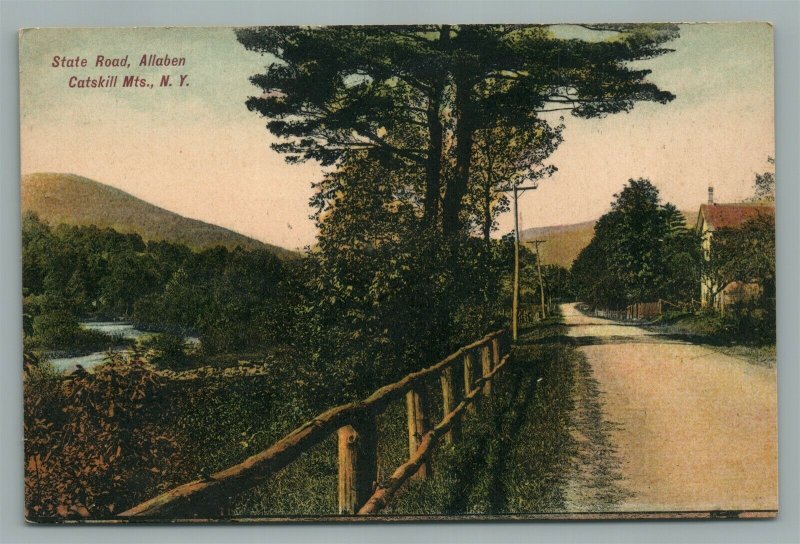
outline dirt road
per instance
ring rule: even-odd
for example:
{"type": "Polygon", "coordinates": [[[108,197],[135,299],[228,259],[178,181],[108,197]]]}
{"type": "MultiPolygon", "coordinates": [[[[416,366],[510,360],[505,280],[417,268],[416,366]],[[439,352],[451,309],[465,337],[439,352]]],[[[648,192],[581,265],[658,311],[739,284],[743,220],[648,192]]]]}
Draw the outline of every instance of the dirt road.
{"type": "Polygon", "coordinates": [[[573,304],[561,306],[572,339],[587,360],[577,393],[580,416],[575,432],[583,447],[567,492],[568,511],[660,511],[777,510],[777,390],[775,369],[757,366],[702,346],[673,340],[641,328],[580,314],[573,304]]]}

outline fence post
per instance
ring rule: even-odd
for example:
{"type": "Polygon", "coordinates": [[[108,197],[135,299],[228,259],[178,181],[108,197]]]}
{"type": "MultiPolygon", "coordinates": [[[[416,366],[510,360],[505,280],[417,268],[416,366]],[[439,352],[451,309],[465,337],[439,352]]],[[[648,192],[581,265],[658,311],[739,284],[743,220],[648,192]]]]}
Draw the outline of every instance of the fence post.
{"type": "MultiPolygon", "coordinates": [[[[409,446],[409,456],[413,455],[419,447],[422,436],[429,430],[430,424],[426,411],[427,407],[427,393],[423,384],[419,388],[413,389],[407,392],[406,397],[407,419],[409,446]]],[[[426,461],[412,477],[414,479],[424,479],[430,476],[431,472],[430,463],[426,461]]]]}
{"type": "MultiPolygon", "coordinates": [[[[464,396],[468,395],[472,391],[474,380],[473,373],[474,375],[473,364],[473,356],[472,352],[467,352],[464,357],[463,369],[464,373],[464,396]]],[[[467,413],[471,415],[475,413],[475,405],[473,404],[467,407],[467,413]]]]}
{"type": "MultiPolygon", "coordinates": [[[[453,369],[451,364],[441,372],[440,379],[442,392],[443,412],[443,416],[445,416],[454,410],[457,404],[456,391],[453,376],[453,369]]],[[[454,443],[460,439],[460,421],[454,421],[449,431],[445,434],[444,438],[445,442],[450,444],[454,443]]]]}
{"type": "Polygon", "coordinates": [[[338,429],[338,508],[340,514],[355,514],[366,502],[372,494],[377,480],[377,430],[374,416],[369,416],[360,419],[338,429]]]}
{"type": "MultiPolygon", "coordinates": [[[[482,375],[485,377],[491,372],[492,368],[490,352],[489,346],[485,344],[481,349],[481,359],[482,375]]],[[[483,386],[483,390],[482,393],[485,398],[491,395],[491,381],[486,381],[483,386]]]]}
{"type": "Polygon", "coordinates": [[[500,340],[498,336],[495,336],[492,340],[492,368],[497,367],[500,363],[501,358],[500,349],[500,340]]]}

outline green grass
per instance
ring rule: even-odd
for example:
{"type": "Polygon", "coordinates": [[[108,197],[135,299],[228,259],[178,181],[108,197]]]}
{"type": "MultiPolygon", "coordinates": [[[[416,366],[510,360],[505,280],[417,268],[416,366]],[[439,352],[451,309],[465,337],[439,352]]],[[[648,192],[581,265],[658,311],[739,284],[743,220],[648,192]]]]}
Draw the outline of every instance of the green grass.
{"type": "MultiPolygon", "coordinates": [[[[432,458],[432,477],[423,481],[412,481],[403,488],[383,515],[446,515],[524,513],[562,511],[564,507],[564,482],[575,446],[569,431],[573,408],[572,391],[579,359],[573,349],[560,340],[565,328],[552,319],[526,332],[513,352],[513,359],[497,380],[493,395],[482,403],[477,413],[464,421],[462,439],[455,445],[440,444],[432,458]]],[[[336,515],[337,478],[336,436],[332,435],[265,483],[240,495],[227,513],[233,517],[264,516],[313,516],[336,515]]],[[[405,406],[403,401],[395,401],[379,417],[378,471],[380,481],[386,478],[408,457],[405,406]]],[[[440,392],[437,381],[429,385],[431,419],[438,422],[442,416],[440,392]]],[[[273,433],[265,433],[262,448],[271,443],[273,433]]]]}
{"type": "Polygon", "coordinates": [[[501,376],[490,400],[482,405],[477,415],[465,421],[462,440],[454,446],[445,446],[437,451],[432,462],[433,476],[428,480],[410,485],[386,511],[386,515],[450,515],[522,513],[561,511],[564,506],[564,480],[574,447],[569,432],[572,405],[573,369],[577,359],[572,348],[559,342],[563,327],[552,321],[547,321],[523,335],[513,353],[511,364],[501,376]]]}
{"type": "Polygon", "coordinates": [[[776,348],[774,336],[763,334],[754,339],[741,332],[742,326],[746,329],[756,327],[758,322],[748,328],[748,321],[742,320],[740,324],[735,321],[732,311],[726,316],[711,312],[666,314],[658,321],[645,327],[655,332],[681,338],[693,343],[702,344],[714,350],[760,366],[773,367],[776,363],[776,348]]]}
{"type": "Polygon", "coordinates": [[[744,360],[753,364],[770,368],[776,365],[777,359],[776,344],[770,344],[772,345],[756,346],[735,345],[731,346],[718,346],[711,348],[726,355],[744,360]]]}

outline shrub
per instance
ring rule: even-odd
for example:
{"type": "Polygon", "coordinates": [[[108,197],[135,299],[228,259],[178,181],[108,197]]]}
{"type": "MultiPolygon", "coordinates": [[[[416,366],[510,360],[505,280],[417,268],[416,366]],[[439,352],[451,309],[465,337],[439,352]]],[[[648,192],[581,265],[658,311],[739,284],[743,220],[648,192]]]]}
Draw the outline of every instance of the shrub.
{"type": "Polygon", "coordinates": [[[721,319],[724,333],[731,341],[741,344],[774,344],[776,340],[776,314],[774,302],[766,303],[759,301],[737,303],[730,306],[721,319]]]}
{"type": "Polygon", "coordinates": [[[97,351],[130,343],[131,342],[118,335],[109,335],[98,331],[86,329],[81,327],[75,317],[65,310],[53,310],[38,315],[32,319],[32,345],[40,349],[64,352],[76,353],[97,351]]]}
{"type": "Polygon", "coordinates": [[[31,520],[48,521],[69,518],[105,518],[110,517],[186,479],[190,473],[178,436],[164,428],[162,416],[168,406],[163,380],[137,360],[125,361],[116,358],[96,368],[95,373],[79,372],[66,379],[55,373],[29,365],[24,380],[25,477],[26,517],[31,520]]]}
{"type": "Polygon", "coordinates": [[[152,349],[155,353],[150,360],[154,364],[159,367],[174,370],[187,369],[192,363],[192,358],[187,352],[187,344],[182,336],[169,333],[163,333],[144,343],[144,347],[152,349]]]}

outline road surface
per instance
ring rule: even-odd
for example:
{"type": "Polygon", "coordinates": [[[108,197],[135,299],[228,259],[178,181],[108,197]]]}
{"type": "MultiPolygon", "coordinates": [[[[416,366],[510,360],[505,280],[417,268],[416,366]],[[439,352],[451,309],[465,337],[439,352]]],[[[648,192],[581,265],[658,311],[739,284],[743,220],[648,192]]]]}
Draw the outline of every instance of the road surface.
{"type": "Polygon", "coordinates": [[[651,512],[656,511],[764,511],[777,510],[777,391],[775,369],[758,366],[699,345],[674,340],[638,327],[583,315],[571,303],[561,307],[570,336],[587,360],[575,391],[579,415],[573,433],[582,445],[575,471],[567,487],[567,509],[573,511],[651,512]]]}

